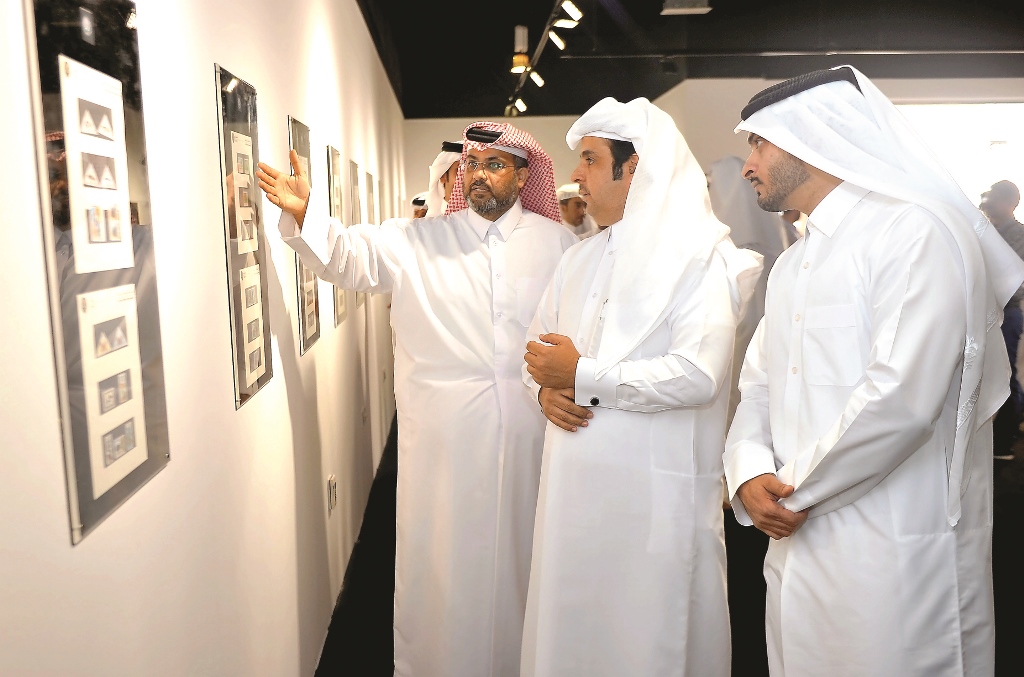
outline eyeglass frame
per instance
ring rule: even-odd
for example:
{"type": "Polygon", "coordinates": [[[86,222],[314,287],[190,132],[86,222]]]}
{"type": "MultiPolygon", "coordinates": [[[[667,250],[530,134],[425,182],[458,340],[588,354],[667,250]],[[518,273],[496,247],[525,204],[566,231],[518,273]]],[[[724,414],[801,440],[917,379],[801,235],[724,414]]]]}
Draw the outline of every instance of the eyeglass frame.
{"type": "Polygon", "coordinates": [[[467,160],[459,164],[463,169],[464,173],[475,173],[481,170],[488,174],[493,176],[500,175],[506,168],[515,168],[515,163],[509,164],[496,160],[491,160],[484,162],[479,162],[475,160],[467,160]],[[486,166],[495,164],[500,165],[500,168],[492,170],[486,166]]]}

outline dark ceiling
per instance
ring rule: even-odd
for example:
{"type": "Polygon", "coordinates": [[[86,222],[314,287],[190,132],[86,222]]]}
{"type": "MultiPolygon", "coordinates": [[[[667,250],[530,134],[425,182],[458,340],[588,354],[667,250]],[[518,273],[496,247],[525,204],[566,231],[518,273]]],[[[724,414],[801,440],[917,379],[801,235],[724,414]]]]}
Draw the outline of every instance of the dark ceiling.
{"type": "MultiPolygon", "coordinates": [[[[528,105],[527,115],[579,115],[605,95],[627,100],[641,96],[653,99],[687,78],[751,77],[780,79],[843,63],[853,64],[872,78],[1024,77],[1024,0],[781,0],[710,0],[710,14],[689,16],[661,16],[663,0],[573,0],[584,16],[574,29],[555,29],[568,45],[561,52],[549,41],[535,67],[547,83],[542,89],[527,80],[520,95],[528,105]]],[[[441,0],[358,0],[406,118],[451,117],[494,117],[502,114],[519,77],[510,73],[515,24],[529,27],[529,49],[531,55],[555,3],[551,0],[441,0]]]]}

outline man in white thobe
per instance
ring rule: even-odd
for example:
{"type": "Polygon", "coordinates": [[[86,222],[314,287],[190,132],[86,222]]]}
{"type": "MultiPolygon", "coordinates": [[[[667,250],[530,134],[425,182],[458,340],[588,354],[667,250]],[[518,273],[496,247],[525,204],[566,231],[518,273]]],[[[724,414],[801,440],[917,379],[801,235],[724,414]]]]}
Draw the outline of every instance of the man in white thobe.
{"type": "Polygon", "coordinates": [[[428,169],[428,189],[425,196],[427,210],[426,215],[431,217],[440,216],[446,213],[447,207],[456,182],[463,149],[463,143],[443,141],[441,150],[428,169]]]}
{"type": "Polygon", "coordinates": [[[396,675],[420,677],[515,677],[518,667],[545,419],[521,380],[522,346],[539,299],[563,251],[577,240],[559,224],[550,159],[530,136],[508,125],[485,122],[471,126],[448,215],[343,228],[339,222],[305,213],[308,191],[298,177],[289,177],[261,164],[258,179],[273,204],[285,207],[279,224],[283,239],[318,276],[345,289],[392,294],[391,319],[395,334],[395,383],[398,423],[397,548],[394,634],[396,675]]]}
{"type": "Polygon", "coordinates": [[[766,631],[771,674],[775,677],[913,677],[992,676],[994,632],[991,566],[991,418],[1008,392],[1009,369],[999,330],[1000,309],[1024,277],[1024,266],[969,201],[890,102],[865,76],[848,66],[785,81],[752,98],[737,129],[747,132],[752,151],[743,169],[764,210],[798,209],[808,215],[805,237],[781,255],[770,276],[766,312],[747,353],[740,380],[742,398],[728,436],[725,467],[734,512],[740,524],[753,524],[773,537],[763,566],[767,587],[766,631]]]}
{"type": "Polygon", "coordinates": [[[580,239],[585,239],[599,232],[597,225],[587,213],[587,204],[580,196],[578,183],[570,183],[558,187],[556,194],[559,201],[561,216],[561,224],[580,239]]]}
{"type": "Polygon", "coordinates": [[[595,221],[609,227],[565,253],[531,326],[524,380],[537,396],[548,419],[523,646],[523,677],[664,677],[668,675],[724,677],[731,672],[722,503],[722,462],[729,373],[737,320],[760,271],[759,255],[735,248],[709,208],[704,174],[669,116],[643,98],[624,104],[609,98],[598,103],[571,126],[566,141],[582,158],[573,175],[595,221]]]}
{"type": "Polygon", "coordinates": [[[412,198],[410,202],[413,212],[412,218],[422,218],[427,215],[428,208],[426,203],[427,191],[419,193],[412,198]]]}

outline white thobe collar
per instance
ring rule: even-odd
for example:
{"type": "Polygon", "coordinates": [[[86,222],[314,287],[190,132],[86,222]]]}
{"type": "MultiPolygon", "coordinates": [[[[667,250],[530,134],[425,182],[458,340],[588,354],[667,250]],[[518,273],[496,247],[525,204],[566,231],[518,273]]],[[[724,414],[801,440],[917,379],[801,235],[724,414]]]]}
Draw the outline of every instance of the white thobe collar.
{"type": "Polygon", "coordinates": [[[807,217],[808,224],[828,237],[831,238],[840,225],[853,208],[857,204],[868,194],[868,190],[844,181],[823,198],[807,217]]]}
{"type": "Polygon", "coordinates": [[[498,230],[503,241],[506,241],[519,222],[523,212],[521,203],[518,198],[510,209],[495,221],[491,222],[478,214],[470,207],[468,211],[469,223],[482,242],[492,225],[498,230]]]}

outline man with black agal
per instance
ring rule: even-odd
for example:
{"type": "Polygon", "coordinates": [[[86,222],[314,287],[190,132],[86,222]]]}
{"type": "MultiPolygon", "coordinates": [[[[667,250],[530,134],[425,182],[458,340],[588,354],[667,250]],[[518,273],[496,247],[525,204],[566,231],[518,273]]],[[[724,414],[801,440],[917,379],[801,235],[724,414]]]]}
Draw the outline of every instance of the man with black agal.
{"type": "Polygon", "coordinates": [[[994,631],[991,562],[992,499],[991,419],[1008,393],[1009,367],[999,328],[1002,307],[1024,279],[1024,264],[975,208],[888,99],[861,73],[847,66],[797,77],[762,91],[744,108],[737,131],[746,132],[751,151],[742,171],[766,211],[797,209],[808,216],[805,237],[779,256],[768,283],[766,313],[751,342],[740,376],[741,399],[726,443],[725,470],[735,516],[772,536],[765,562],[767,646],[772,676],[944,677],[993,675],[994,631]]]}
{"type": "Polygon", "coordinates": [[[534,398],[521,382],[522,346],[539,298],[562,254],[577,239],[560,225],[550,158],[530,135],[507,124],[480,122],[466,128],[464,150],[446,215],[416,219],[391,219],[379,225],[342,226],[337,220],[307,213],[309,186],[292,153],[293,177],[261,164],[258,179],[271,202],[284,210],[279,225],[283,239],[320,278],[345,289],[393,294],[391,320],[395,336],[395,385],[398,421],[397,547],[394,634],[396,675],[420,677],[513,677],[518,674],[521,636],[545,421],[534,398]]]}

